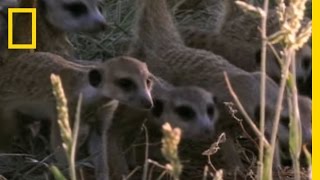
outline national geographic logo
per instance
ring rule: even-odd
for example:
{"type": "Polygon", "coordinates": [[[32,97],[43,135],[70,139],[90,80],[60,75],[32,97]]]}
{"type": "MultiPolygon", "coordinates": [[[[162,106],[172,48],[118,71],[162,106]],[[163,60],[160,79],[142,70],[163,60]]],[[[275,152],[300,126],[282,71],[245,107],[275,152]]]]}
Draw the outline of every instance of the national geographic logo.
{"type": "Polygon", "coordinates": [[[8,8],[8,49],[36,49],[36,8],[8,8]],[[25,28],[23,27],[13,27],[13,14],[16,13],[31,13],[32,19],[32,39],[31,44],[13,44],[13,28],[25,28]]]}

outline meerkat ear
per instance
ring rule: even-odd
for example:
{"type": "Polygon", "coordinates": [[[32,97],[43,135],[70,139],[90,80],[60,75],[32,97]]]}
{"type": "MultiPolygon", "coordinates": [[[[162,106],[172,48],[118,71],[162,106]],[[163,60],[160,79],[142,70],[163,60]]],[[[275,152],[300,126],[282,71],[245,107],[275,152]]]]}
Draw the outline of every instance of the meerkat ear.
{"type": "Polygon", "coordinates": [[[163,100],[157,99],[152,100],[154,101],[154,105],[152,109],[151,110],[152,115],[156,117],[157,118],[159,118],[163,112],[164,110],[164,104],[163,100]]]}
{"type": "Polygon", "coordinates": [[[100,71],[97,69],[92,69],[88,74],[89,81],[90,85],[94,87],[98,87],[101,84],[102,80],[102,75],[101,71],[100,71]]]}

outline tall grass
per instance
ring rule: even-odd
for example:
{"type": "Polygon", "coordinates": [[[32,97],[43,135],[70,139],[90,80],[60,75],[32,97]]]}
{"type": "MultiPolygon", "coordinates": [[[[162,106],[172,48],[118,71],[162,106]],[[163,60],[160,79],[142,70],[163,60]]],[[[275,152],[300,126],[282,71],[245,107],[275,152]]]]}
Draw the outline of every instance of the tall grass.
{"type": "MultiPolygon", "coordinates": [[[[71,180],[77,180],[75,160],[77,143],[79,129],[80,123],[80,109],[82,101],[82,95],[80,95],[77,107],[76,117],[74,125],[73,133],[70,126],[67,102],[64,91],[62,85],[60,77],[57,75],[52,74],[50,78],[51,78],[52,85],[53,89],[53,93],[56,99],[57,105],[58,118],[58,122],[60,129],[62,141],[62,145],[66,153],[69,165],[69,173],[71,180]]],[[[52,165],[51,170],[56,180],[62,180],[66,179],[58,169],[58,168],[52,165]]]]}
{"type": "Polygon", "coordinates": [[[289,147],[294,169],[294,177],[296,180],[300,179],[300,170],[299,159],[301,151],[301,136],[302,138],[298,101],[298,94],[296,85],[295,62],[295,52],[307,42],[311,34],[311,22],[305,27],[301,27],[301,22],[304,18],[305,6],[306,0],[288,0],[288,4],[286,6],[283,0],[279,0],[277,7],[279,22],[281,27],[279,31],[267,38],[267,21],[269,5],[269,0],[264,0],[263,10],[258,7],[254,7],[246,3],[238,2],[241,7],[247,10],[254,11],[261,15],[261,37],[262,41],[261,66],[262,73],[261,80],[261,89],[260,98],[261,104],[260,115],[260,132],[255,132],[259,135],[260,142],[258,172],[258,179],[268,180],[272,179],[272,168],[275,150],[277,143],[277,137],[281,112],[284,98],[288,98],[288,104],[290,117],[289,134],[289,147]],[[265,85],[266,75],[266,51],[268,43],[272,45],[280,42],[283,46],[280,54],[276,54],[276,57],[280,57],[281,71],[282,73],[274,120],[270,142],[264,144],[265,138],[263,137],[265,129],[265,99],[266,89],[265,85]],[[266,151],[264,153],[264,147],[266,147],[266,151]],[[270,144],[270,146],[266,146],[264,145],[270,144]]]}

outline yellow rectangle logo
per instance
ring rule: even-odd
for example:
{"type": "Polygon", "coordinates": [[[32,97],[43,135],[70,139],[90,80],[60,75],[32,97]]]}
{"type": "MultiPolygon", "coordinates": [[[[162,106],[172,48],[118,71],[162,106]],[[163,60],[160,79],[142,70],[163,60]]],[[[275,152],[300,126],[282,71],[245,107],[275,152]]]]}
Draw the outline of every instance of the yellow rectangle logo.
{"type": "Polygon", "coordinates": [[[8,49],[36,49],[36,8],[8,8],[8,49]],[[31,44],[13,44],[13,28],[25,28],[23,27],[13,27],[13,14],[16,13],[31,13],[32,17],[32,40],[31,44]]]}

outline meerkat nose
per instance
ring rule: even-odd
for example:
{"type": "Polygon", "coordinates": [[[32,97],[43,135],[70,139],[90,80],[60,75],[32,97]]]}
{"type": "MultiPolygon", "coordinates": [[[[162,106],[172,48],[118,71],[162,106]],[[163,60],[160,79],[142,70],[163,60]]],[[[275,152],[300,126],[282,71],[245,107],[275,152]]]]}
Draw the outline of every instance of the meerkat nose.
{"type": "Polygon", "coordinates": [[[102,21],[98,22],[98,23],[97,27],[98,25],[98,29],[102,30],[106,30],[108,26],[108,25],[106,21],[102,21]]]}
{"type": "Polygon", "coordinates": [[[141,98],[140,102],[143,108],[146,109],[151,109],[153,107],[153,103],[152,100],[151,100],[148,98],[141,98]]]}
{"type": "Polygon", "coordinates": [[[105,30],[108,26],[108,25],[105,18],[101,15],[97,16],[95,18],[96,29],[99,30],[105,30]]]}

